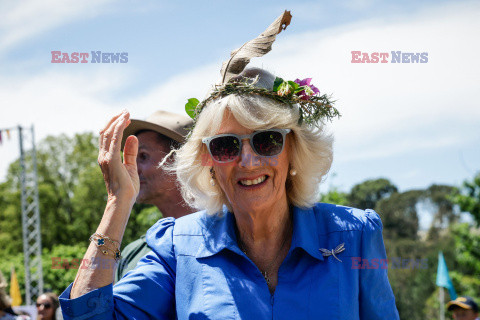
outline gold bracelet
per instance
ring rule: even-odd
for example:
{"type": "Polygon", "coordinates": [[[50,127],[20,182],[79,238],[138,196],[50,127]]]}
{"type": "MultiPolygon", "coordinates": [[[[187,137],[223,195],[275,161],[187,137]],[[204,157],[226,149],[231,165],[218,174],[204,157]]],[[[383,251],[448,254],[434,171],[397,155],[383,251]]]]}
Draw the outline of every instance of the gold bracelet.
{"type": "Polygon", "coordinates": [[[109,255],[114,257],[117,262],[121,257],[121,253],[119,249],[119,243],[102,234],[98,233],[95,233],[90,236],[89,240],[94,243],[97,247],[104,247],[100,249],[104,255],[109,255]],[[114,245],[114,250],[111,250],[113,249],[107,247],[106,244],[105,240],[107,240],[114,245]]]}
{"type": "Polygon", "coordinates": [[[99,237],[100,238],[105,239],[109,241],[111,243],[118,249],[120,248],[120,244],[119,242],[114,240],[103,234],[99,233],[97,233],[97,232],[92,235],[95,236],[95,235],[99,237]]]}

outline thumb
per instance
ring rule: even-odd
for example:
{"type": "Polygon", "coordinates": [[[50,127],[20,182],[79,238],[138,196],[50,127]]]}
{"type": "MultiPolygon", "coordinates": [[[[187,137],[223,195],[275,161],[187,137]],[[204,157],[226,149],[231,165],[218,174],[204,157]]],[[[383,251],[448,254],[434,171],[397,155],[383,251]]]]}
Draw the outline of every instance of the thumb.
{"type": "Polygon", "coordinates": [[[138,150],[138,139],[136,136],[130,135],[126,140],[124,147],[123,156],[124,154],[124,164],[128,167],[132,167],[134,168],[136,172],[137,167],[136,158],[137,158],[138,150]]]}

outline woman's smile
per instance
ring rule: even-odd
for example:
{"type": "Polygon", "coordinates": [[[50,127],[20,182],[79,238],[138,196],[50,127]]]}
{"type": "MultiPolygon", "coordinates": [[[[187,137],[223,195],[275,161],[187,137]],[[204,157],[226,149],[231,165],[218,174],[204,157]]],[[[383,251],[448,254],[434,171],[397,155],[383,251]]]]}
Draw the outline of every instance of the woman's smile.
{"type": "Polygon", "coordinates": [[[239,179],[237,183],[238,183],[240,187],[242,187],[246,189],[251,189],[263,186],[266,182],[268,178],[268,175],[263,174],[255,178],[245,178],[239,179]]]}

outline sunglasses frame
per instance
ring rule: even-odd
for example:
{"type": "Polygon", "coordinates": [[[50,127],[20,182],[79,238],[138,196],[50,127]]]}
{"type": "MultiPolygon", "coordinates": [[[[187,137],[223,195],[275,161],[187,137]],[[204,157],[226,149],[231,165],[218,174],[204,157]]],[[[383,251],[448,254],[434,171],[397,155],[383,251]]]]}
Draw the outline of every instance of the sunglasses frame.
{"type": "Polygon", "coordinates": [[[220,134],[202,139],[202,143],[206,145],[210,155],[215,162],[222,163],[227,163],[235,161],[240,155],[242,151],[243,143],[243,139],[248,139],[252,149],[258,156],[268,158],[274,157],[282,153],[285,147],[286,135],[291,132],[291,129],[269,129],[265,130],[254,131],[250,134],[243,135],[239,135],[231,133],[220,134]],[[236,157],[231,160],[226,161],[216,160],[212,153],[210,149],[210,142],[215,139],[222,137],[233,137],[237,138],[240,142],[239,151],[236,157]],[[281,133],[283,142],[280,152],[274,155],[268,156],[260,155],[255,147],[252,142],[253,138],[256,134],[267,132],[273,132],[281,133]]]}
{"type": "Polygon", "coordinates": [[[43,306],[45,310],[46,309],[50,309],[52,306],[52,304],[47,302],[48,303],[36,303],[36,307],[39,308],[41,306],[43,306]]]}

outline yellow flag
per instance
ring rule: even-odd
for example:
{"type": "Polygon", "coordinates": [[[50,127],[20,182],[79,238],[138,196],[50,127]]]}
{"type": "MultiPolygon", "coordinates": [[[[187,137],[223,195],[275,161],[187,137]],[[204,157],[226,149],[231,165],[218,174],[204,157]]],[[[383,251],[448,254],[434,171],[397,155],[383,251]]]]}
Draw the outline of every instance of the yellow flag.
{"type": "Polygon", "coordinates": [[[11,272],[10,294],[11,299],[12,297],[12,301],[11,305],[14,306],[20,306],[22,303],[22,298],[21,296],[20,289],[14,267],[12,267],[11,272]]]}

